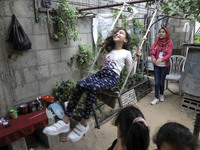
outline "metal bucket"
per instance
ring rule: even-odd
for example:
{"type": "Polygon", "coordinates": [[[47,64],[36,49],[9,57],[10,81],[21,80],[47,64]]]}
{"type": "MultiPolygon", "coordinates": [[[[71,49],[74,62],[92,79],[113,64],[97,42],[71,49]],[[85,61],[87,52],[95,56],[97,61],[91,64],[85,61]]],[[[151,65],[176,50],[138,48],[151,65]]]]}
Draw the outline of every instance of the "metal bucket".
{"type": "Polygon", "coordinates": [[[190,47],[188,51],[188,55],[186,59],[184,74],[183,72],[182,76],[182,90],[186,93],[195,96],[200,97],[200,46],[196,46],[198,47],[190,47]]]}

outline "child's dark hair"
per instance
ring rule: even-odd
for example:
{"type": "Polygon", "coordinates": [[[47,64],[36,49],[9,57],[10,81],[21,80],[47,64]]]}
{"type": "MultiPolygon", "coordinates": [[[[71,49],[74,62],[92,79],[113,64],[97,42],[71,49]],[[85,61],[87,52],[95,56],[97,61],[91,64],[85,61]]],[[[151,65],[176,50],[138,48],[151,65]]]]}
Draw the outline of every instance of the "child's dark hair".
{"type": "Polygon", "coordinates": [[[196,150],[197,145],[196,144],[193,137],[191,132],[190,132],[188,128],[178,123],[172,122],[168,122],[170,123],[167,123],[162,126],[154,137],[154,142],[157,146],[158,150],[160,150],[161,146],[164,143],[162,142],[166,142],[171,145],[174,149],[179,150],[185,150],[186,148],[190,148],[190,150],[196,150]]]}
{"type": "Polygon", "coordinates": [[[144,117],[140,110],[137,108],[131,105],[126,107],[121,110],[116,118],[115,123],[114,121],[115,126],[118,126],[119,124],[120,136],[125,140],[126,144],[127,150],[147,150],[148,148],[150,139],[149,134],[149,129],[144,122],[136,121],[138,122],[133,122],[135,118],[140,117],[144,118],[144,117]]]}
{"type": "Polygon", "coordinates": [[[113,38],[114,34],[115,34],[120,30],[124,30],[126,32],[126,36],[127,42],[125,43],[124,44],[122,48],[128,50],[130,49],[131,43],[131,39],[130,34],[125,30],[127,29],[122,28],[118,28],[117,30],[112,32],[105,40],[106,44],[105,42],[106,45],[105,46],[106,51],[109,52],[113,50],[115,45],[114,40],[113,42],[113,38]]]}

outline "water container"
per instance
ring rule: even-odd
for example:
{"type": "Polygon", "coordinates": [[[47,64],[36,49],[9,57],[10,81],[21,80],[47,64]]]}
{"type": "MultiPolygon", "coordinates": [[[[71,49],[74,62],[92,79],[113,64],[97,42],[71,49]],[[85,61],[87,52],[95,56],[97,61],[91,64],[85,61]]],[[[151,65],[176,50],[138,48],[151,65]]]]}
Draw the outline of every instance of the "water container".
{"type": "Polygon", "coordinates": [[[148,63],[147,67],[148,65],[148,70],[153,71],[154,70],[154,66],[151,59],[151,56],[148,56],[148,63]]]}
{"type": "Polygon", "coordinates": [[[51,124],[55,123],[55,117],[54,119],[55,115],[51,112],[53,111],[46,109],[46,114],[48,118],[48,125],[52,125],[51,124]]]}

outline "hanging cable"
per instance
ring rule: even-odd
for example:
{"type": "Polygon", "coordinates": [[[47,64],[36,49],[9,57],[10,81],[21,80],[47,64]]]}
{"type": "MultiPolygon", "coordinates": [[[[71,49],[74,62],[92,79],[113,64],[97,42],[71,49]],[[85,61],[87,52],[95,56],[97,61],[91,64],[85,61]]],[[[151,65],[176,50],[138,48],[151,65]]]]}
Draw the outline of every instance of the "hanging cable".
{"type": "Polygon", "coordinates": [[[153,23],[152,24],[150,28],[156,23],[162,20],[168,16],[164,16],[164,17],[158,19],[153,23]]]}

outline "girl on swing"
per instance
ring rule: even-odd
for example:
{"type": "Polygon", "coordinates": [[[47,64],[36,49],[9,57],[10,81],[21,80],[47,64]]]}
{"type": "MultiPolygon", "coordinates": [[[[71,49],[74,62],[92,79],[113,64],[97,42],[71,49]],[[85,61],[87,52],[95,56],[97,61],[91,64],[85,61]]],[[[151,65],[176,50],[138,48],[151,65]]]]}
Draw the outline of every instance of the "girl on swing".
{"type": "MultiPolygon", "coordinates": [[[[126,66],[127,71],[131,71],[133,62],[131,53],[129,50],[131,42],[130,34],[124,29],[120,28],[114,32],[109,36],[102,43],[103,48],[102,53],[105,48],[108,52],[105,62],[101,70],[96,73],[77,83],[76,87],[71,97],[67,106],[65,114],[63,118],[54,124],[44,129],[43,132],[48,135],[57,135],[61,133],[66,133],[70,131],[70,117],[72,117],[73,112],[82,94],[86,92],[85,108],[82,113],[82,118],[81,122],[77,124],[73,130],[68,134],[67,139],[68,141],[73,142],[79,141],[82,137],[89,129],[88,121],[92,110],[92,107],[96,100],[96,92],[106,90],[117,86],[118,79],[123,68],[126,66]]],[[[141,56],[141,51],[142,50],[138,49],[134,57],[141,56]]]]}

